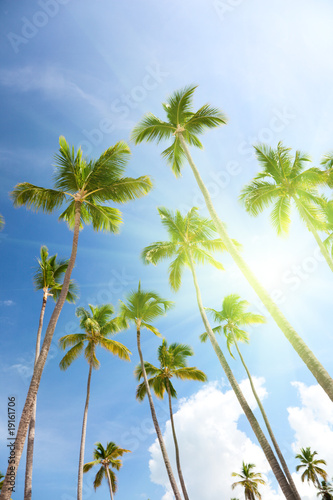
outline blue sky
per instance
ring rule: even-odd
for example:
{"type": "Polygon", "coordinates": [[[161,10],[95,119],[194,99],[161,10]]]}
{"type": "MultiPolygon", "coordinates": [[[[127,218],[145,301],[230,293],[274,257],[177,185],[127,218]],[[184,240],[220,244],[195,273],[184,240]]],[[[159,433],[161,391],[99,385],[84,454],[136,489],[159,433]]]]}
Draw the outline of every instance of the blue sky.
{"type": "MultiPolygon", "coordinates": [[[[60,134],[91,157],[98,157],[105,149],[122,139],[128,141],[132,127],[148,110],[163,116],[161,104],[172,91],[192,83],[199,84],[193,105],[198,108],[207,101],[221,108],[229,118],[229,124],[202,137],[205,150],[192,152],[218,212],[232,235],[242,243],[244,256],[285,314],[328,371],[332,373],[331,276],[311,237],[294,213],[289,238],[277,239],[266,211],[259,218],[251,218],[237,201],[240,191],[259,169],[252,152],[252,144],[265,141],[274,147],[280,139],[287,146],[308,152],[317,166],[323,154],[332,150],[333,63],[332,4],[328,1],[199,0],[123,2],[63,0],[1,1],[0,85],[2,106],[0,144],[2,174],[0,208],[7,224],[0,235],[1,262],[0,313],[2,325],[0,417],[1,441],[0,468],[4,472],[8,454],[5,448],[7,396],[16,396],[18,416],[25,400],[33,362],[35,337],[42,297],[32,287],[32,277],[41,245],[63,257],[69,257],[72,235],[56,216],[13,208],[8,194],[18,181],[50,187],[53,164],[60,134]]],[[[166,237],[156,209],[160,205],[185,211],[195,205],[207,216],[203,201],[187,165],[178,181],[160,157],[162,146],[129,144],[133,153],[126,172],[131,176],[152,175],[155,188],[147,197],[122,207],[124,222],[120,235],[98,234],[87,226],[80,234],[78,255],[73,277],[80,286],[79,306],[109,302],[115,305],[141,280],[143,286],[175,301],[175,309],[155,323],[169,342],[188,342],[196,351],[191,363],[207,373],[209,384],[177,383],[179,399],[175,407],[185,477],[192,500],[231,498],[231,472],[240,468],[242,459],[255,462],[270,482],[264,498],[278,500],[282,497],[209,345],[201,345],[197,336],[203,331],[189,272],[185,273],[181,290],[176,295],[168,289],[167,263],[157,267],[143,266],[138,256],[145,245],[166,237]]],[[[93,372],[86,444],[86,461],[90,461],[95,441],[113,441],[130,450],[118,475],[118,500],[171,500],[151,422],[148,403],[136,403],[133,371],[138,359],[133,329],[116,336],[134,353],[129,364],[100,351],[101,370],[93,372]]],[[[242,350],[257,381],[278,440],[293,472],[296,464],[293,456],[301,446],[312,446],[328,463],[328,472],[333,475],[333,412],[331,403],[269,317],[266,324],[251,330],[251,344],[242,350]]],[[[39,390],[33,485],[34,497],[67,500],[75,499],[78,456],[88,365],[81,358],[65,372],[60,372],[57,339],[78,329],[74,305],[64,306],[39,390]]],[[[218,308],[224,295],[237,293],[252,303],[252,309],[266,314],[260,303],[227,254],[220,257],[226,272],[206,268],[197,270],[205,306],[218,308]]],[[[142,341],[144,358],[155,363],[159,340],[144,331],[142,341]]],[[[105,498],[108,493],[106,485],[93,492],[93,472],[84,476],[84,498],[105,498]]],[[[173,455],[166,403],[157,403],[157,410],[169,450],[173,455]]],[[[23,497],[24,459],[18,472],[16,498],[23,497]]],[[[315,500],[315,493],[305,484],[300,495],[306,500],[315,500]]],[[[245,379],[242,367],[230,360],[238,381],[245,379]]],[[[49,300],[46,317],[51,315],[53,304],[49,300]]]]}

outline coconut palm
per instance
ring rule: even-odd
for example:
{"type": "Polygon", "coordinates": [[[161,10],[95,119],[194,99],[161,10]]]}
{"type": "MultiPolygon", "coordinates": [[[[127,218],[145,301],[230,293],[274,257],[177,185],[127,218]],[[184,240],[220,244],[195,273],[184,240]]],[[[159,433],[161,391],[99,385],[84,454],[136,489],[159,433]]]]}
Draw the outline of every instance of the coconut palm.
{"type": "Polygon", "coordinates": [[[129,361],[131,352],[122,344],[106,337],[119,331],[117,320],[111,317],[114,311],[111,303],[95,307],[89,304],[90,312],[82,307],[77,307],[76,314],[80,319],[80,328],[86,333],[69,334],[64,336],[59,339],[59,347],[65,350],[67,347],[72,346],[60,362],[60,368],[65,371],[79,356],[84,350],[84,355],[89,365],[86,399],[83,418],[78,473],[78,500],[82,498],[82,489],[84,454],[88,409],[90,394],[90,388],[92,369],[98,369],[100,364],[96,356],[96,347],[100,346],[122,359],[129,361]]]}
{"type": "Polygon", "coordinates": [[[129,293],[127,297],[126,303],[120,301],[120,305],[119,322],[122,327],[128,327],[132,322],[135,326],[137,335],[137,346],[145,385],[150,407],[151,414],[168,476],[176,500],[181,500],[181,496],[178,489],[171,466],[170,462],[157,418],[156,413],[149,386],[141,348],[141,329],[144,328],[158,336],[161,336],[157,328],[150,323],[160,316],[165,314],[172,306],[173,302],[163,299],[155,292],[143,290],[139,281],[138,289],[129,293]]]}
{"type": "MultiPolygon", "coordinates": [[[[68,260],[62,259],[57,259],[57,255],[49,256],[48,250],[46,246],[42,246],[40,252],[40,259],[38,259],[38,265],[33,279],[35,290],[42,290],[43,294],[42,305],[39,320],[36,343],[34,365],[36,365],[40,350],[40,346],[44,315],[48,297],[53,297],[55,303],[59,297],[62,287],[62,281],[68,266],[68,260]]],[[[25,480],[25,491],[24,496],[25,500],[30,500],[32,496],[32,483],[33,455],[35,431],[36,411],[36,406],[37,400],[35,400],[32,417],[29,426],[26,461],[25,480]]],[[[78,289],[73,280],[70,280],[69,288],[67,293],[66,300],[71,303],[75,302],[77,298],[78,289]]]]}
{"type": "Polygon", "coordinates": [[[173,213],[164,208],[158,208],[162,223],[166,228],[170,237],[169,241],[161,241],[151,244],[143,250],[142,257],[145,263],[151,263],[155,265],[166,258],[174,258],[169,267],[169,282],[174,291],[179,290],[183,270],[186,265],[191,271],[196,292],[197,301],[200,313],[205,329],[221,365],[250,424],[258,440],[286,498],[295,498],[293,493],[283,473],[269,444],[243,394],[216,339],[207,317],[202,301],[201,294],[195,270],[195,264],[204,263],[209,263],[220,269],[224,267],[211,255],[211,251],[221,251],[225,248],[220,238],[214,238],[215,228],[210,220],[198,216],[197,209],[193,208],[183,217],[179,211],[173,213]]]}
{"type": "MultiPolygon", "coordinates": [[[[249,334],[241,328],[247,325],[265,323],[265,318],[261,315],[247,311],[249,305],[247,301],[242,299],[236,294],[230,294],[223,299],[222,305],[222,309],[218,311],[211,308],[206,308],[212,315],[215,321],[222,325],[213,330],[220,332],[223,325],[223,331],[225,335],[228,349],[232,357],[234,357],[231,350],[233,344],[235,346],[239,357],[247,374],[253,394],[256,400],[277,455],[279,459],[288,481],[297,499],[301,500],[283,455],[277,442],[265,411],[254,385],[251,374],[246,364],[238,343],[239,341],[249,343],[249,334]]],[[[201,341],[205,342],[207,338],[207,332],[200,336],[201,341]]]]}
{"type": "Polygon", "coordinates": [[[316,459],[315,456],[319,454],[316,451],[312,452],[310,446],[305,448],[301,448],[301,453],[297,454],[295,458],[299,459],[301,463],[296,466],[296,472],[304,468],[301,478],[303,483],[306,479],[308,483],[312,482],[319,489],[321,486],[318,476],[321,476],[326,482],[327,478],[327,472],[318,465],[326,465],[326,461],[322,459],[316,459]]]}
{"type": "Polygon", "coordinates": [[[318,234],[317,229],[325,230],[325,221],[319,206],[320,202],[317,188],[318,184],[324,184],[326,179],[322,171],[314,167],[305,169],[306,163],[310,161],[309,156],[299,151],[292,157],[291,148],[286,148],[280,141],[275,149],[263,144],[255,146],[256,156],[262,169],[242,191],[240,198],[243,202],[247,211],[252,215],[256,216],[268,206],[275,204],[271,214],[272,224],[279,235],[288,233],[290,223],[290,215],[291,203],[293,202],[300,216],[304,221],[317,242],[323,255],[333,272],[333,262],[323,242],[318,234]]]}
{"type": "Polygon", "coordinates": [[[196,86],[189,86],[173,94],[163,106],[167,116],[167,121],[162,120],[149,113],[137,124],[132,133],[132,139],[137,143],[144,141],[152,141],[173,140],[172,145],[165,150],[162,154],[167,160],[176,176],[180,175],[180,170],[185,158],[187,159],[203,196],[211,218],[219,235],[231,256],[259,297],[283,333],[333,402],[333,380],[302,339],[292,327],[267,292],[262,286],[247,265],[230,238],[223,223],[218,216],[213,205],[210,195],[190,154],[188,145],[202,146],[197,136],[210,128],[216,127],[226,123],[226,119],[222,112],[206,104],[197,111],[193,113],[192,100],[196,86]]]}
{"type": "Polygon", "coordinates": [[[320,483],[321,485],[317,494],[318,497],[321,496],[322,500],[333,500],[333,487],[332,483],[322,480],[320,483]]]}
{"type": "Polygon", "coordinates": [[[102,465],[96,474],[93,485],[95,490],[101,485],[103,477],[107,479],[109,487],[111,500],[115,499],[113,494],[117,492],[117,479],[112,467],[118,471],[121,468],[122,464],[121,460],[117,457],[121,457],[125,453],[131,451],[129,450],[120,448],[113,442],[108,442],[105,449],[100,442],[95,443],[96,448],[93,453],[94,461],[86,463],[83,468],[84,473],[88,472],[93,467],[96,465],[102,465]]]}
{"type": "MultiPolygon", "coordinates": [[[[80,147],[75,154],[74,147],[69,146],[64,137],[59,137],[60,149],[56,159],[54,178],[54,188],[46,188],[35,186],[27,182],[19,184],[15,187],[11,195],[15,206],[22,206],[50,213],[66,204],[66,208],[60,215],[60,220],[65,220],[74,232],[71,256],[63,282],[63,287],[48,325],[39,357],[31,381],[16,437],[16,472],[19,464],[40,381],[58,318],[67,296],[71,274],[74,267],[78,245],[79,229],[85,225],[91,223],[94,230],[117,233],[122,220],[120,210],[106,205],[107,202],[124,203],[146,195],[153,186],[148,176],[143,176],[136,179],[123,176],[130,153],[129,147],[122,141],[106,150],[97,160],[88,160],[83,157],[80,147]]],[[[9,469],[7,469],[4,492],[0,495],[1,500],[8,500],[7,485],[9,469]]]]}
{"type": "Polygon", "coordinates": [[[260,473],[253,472],[255,465],[251,463],[247,464],[243,462],[242,465],[241,473],[232,472],[234,473],[230,474],[234,477],[239,477],[241,481],[238,481],[232,484],[232,489],[238,486],[243,486],[245,495],[245,500],[250,500],[261,499],[261,495],[258,488],[259,484],[264,485],[267,483],[262,478],[262,474],[260,473]]]}
{"type": "MultiPolygon", "coordinates": [[[[179,448],[174,423],[172,405],[172,397],[177,398],[177,393],[170,379],[174,377],[183,380],[193,380],[203,382],[207,380],[205,373],[195,367],[187,367],[187,357],[194,355],[192,348],[188,345],[176,343],[173,343],[168,346],[166,339],[164,339],[158,349],[158,359],[160,366],[156,367],[150,363],[145,362],[144,366],[148,379],[148,383],[158,398],[163,399],[165,392],[168,394],[168,398],[171,424],[175,449],[177,469],[182,490],[185,500],[189,500],[184,480],[180,463],[179,448]]],[[[145,382],[142,382],[137,389],[136,397],[139,401],[143,400],[147,392],[145,382]]],[[[141,364],[135,368],[135,375],[139,381],[143,376],[141,364]]]]}

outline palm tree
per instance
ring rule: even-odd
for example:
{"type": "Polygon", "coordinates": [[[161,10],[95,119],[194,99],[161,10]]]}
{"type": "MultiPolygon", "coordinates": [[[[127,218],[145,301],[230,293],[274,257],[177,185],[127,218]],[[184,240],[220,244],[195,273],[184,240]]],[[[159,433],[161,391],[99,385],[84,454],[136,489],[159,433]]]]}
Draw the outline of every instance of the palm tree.
{"type": "Polygon", "coordinates": [[[312,452],[310,447],[305,448],[301,448],[301,453],[297,454],[295,458],[299,459],[301,463],[295,468],[297,472],[304,467],[304,470],[301,476],[302,483],[306,480],[313,483],[317,488],[321,487],[318,477],[318,475],[322,477],[326,482],[327,478],[327,472],[318,465],[326,465],[326,461],[322,459],[315,459],[315,455],[319,454],[316,451],[312,452]]]}
{"type": "MultiPolygon", "coordinates": [[[[19,464],[40,381],[56,325],[67,295],[72,271],[76,260],[79,232],[83,225],[91,223],[94,230],[100,230],[117,233],[122,220],[120,210],[105,205],[106,202],[124,203],[146,195],[153,186],[148,176],[143,176],[136,179],[123,176],[130,153],[129,147],[122,140],[107,150],[96,160],[88,160],[83,157],[80,147],[75,154],[74,147],[69,146],[64,137],[59,137],[60,149],[56,159],[54,179],[55,185],[51,189],[35,186],[27,182],[18,184],[11,193],[15,206],[25,205],[30,208],[50,213],[67,203],[67,207],[60,215],[60,220],[65,220],[74,232],[71,254],[63,282],[63,287],[48,325],[39,357],[34,370],[18,429],[16,440],[16,473],[19,464]]],[[[7,488],[10,470],[7,469],[4,492],[0,495],[0,500],[8,500],[7,488]]]]}
{"type": "Polygon", "coordinates": [[[256,216],[274,202],[274,206],[271,216],[272,223],[278,234],[287,234],[290,224],[290,215],[291,201],[295,204],[300,216],[304,221],[317,242],[323,255],[333,272],[333,262],[323,242],[317,233],[317,229],[324,230],[325,224],[323,216],[318,205],[320,205],[319,194],[315,186],[326,183],[326,179],[321,170],[313,167],[305,170],[306,162],[310,161],[309,156],[297,150],[294,157],[290,154],[291,148],[285,148],[280,141],[276,149],[263,145],[255,146],[256,156],[262,169],[248,185],[243,188],[240,198],[244,203],[246,210],[252,215],[256,216]]]}
{"type": "Polygon", "coordinates": [[[81,500],[82,496],[82,491],[83,469],[86,430],[88,409],[90,394],[90,388],[92,369],[98,369],[100,364],[96,357],[95,351],[97,346],[100,346],[122,359],[129,361],[131,352],[122,344],[116,341],[107,338],[110,334],[115,333],[120,330],[116,319],[110,319],[114,311],[111,304],[96,306],[89,305],[90,312],[82,307],[77,307],[76,314],[80,319],[80,327],[86,333],[69,334],[64,336],[59,339],[59,345],[63,350],[72,345],[70,350],[65,355],[60,362],[60,368],[65,371],[79,355],[84,351],[84,355],[89,365],[89,371],[87,385],[87,391],[83,419],[80,450],[78,474],[78,488],[77,499],[81,500]],[[85,343],[87,344],[84,350],[85,343]]]}
{"type": "Polygon", "coordinates": [[[180,175],[180,169],[186,157],[205,200],[208,211],[218,233],[224,243],[226,248],[277,324],[318,382],[333,401],[333,380],[302,339],[292,327],[277,306],[249,268],[237,249],[227,232],[224,224],[217,215],[209,193],[189,152],[188,144],[201,147],[201,143],[197,136],[210,128],[216,127],[226,123],[226,119],[222,112],[206,104],[196,112],[192,112],[192,99],[196,86],[190,86],[174,93],[163,106],[167,116],[167,121],[161,120],[150,113],[145,116],[132,132],[132,138],[136,144],[145,140],[150,141],[157,141],[173,139],[173,144],[162,153],[169,163],[176,176],[180,175]]]}
{"type": "MultiPolygon", "coordinates": [[[[58,300],[62,287],[62,280],[68,266],[68,260],[62,259],[57,259],[57,255],[49,256],[48,250],[46,246],[42,246],[40,252],[40,259],[38,259],[38,265],[33,279],[35,290],[42,290],[43,294],[42,305],[39,320],[36,343],[34,366],[36,365],[40,351],[40,346],[44,315],[48,297],[53,297],[54,301],[58,300]]],[[[26,461],[25,482],[25,491],[24,496],[25,500],[31,500],[32,494],[32,481],[33,459],[36,413],[36,408],[37,398],[34,403],[33,414],[29,426],[26,461]]],[[[69,289],[67,293],[66,300],[71,303],[75,302],[77,298],[78,289],[73,280],[70,280],[69,289]]]]}
{"type": "Polygon", "coordinates": [[[113,442],[108,442],[105,449],[100,442],[95,443],[96,448],[93,453],[94,461],[86,463],[83,468],[84,473],[88,472],[93,467],[96,465],[101,465],[101,466],[97,473],[93,484],[95,490],[101,485],[103,476],[107,479],[109,487],[111,500],[115,499],[113,493],[117,492],[117,481],[115,473],[111,468],[115,468],[117,471],[121,468],[122,464],[121,460],[117,457],[121,457],[125,453],[131,451],[129,450],[120,448],[113,442]]]}
{"type": "Polygon", "coordinates": [[[145,328],[160,337],[159,330],[150,323],[155,319],[164,314],[172,307],[173,303],[160,297],[156,292],[142,290],[140,281],[137,289],[128,294],[126,303],[120,301],[120,305],[119,322],[122,327],[128,327],[131,322],[135,325],[137,334],[137,346],[145,385],[150,407],[152,418],[161,450],[166,469],[171,486],[175,496],[176,500],[181,500],[181,496],[178,489],[170,463],[160,427],[157,418],[156,413],[149,386],[141,349],[141,328],[145,328]]]}
{"type": "Polygon", "coordinates": [[[332,500],[333,498],[333,487],[332,483],[330,483],[324,480],[323,479],[320,483],[321,485],[317,494],[317,496],[321,496],[322,500],[332,500]]]}
{"type": "Polygon", "coordinates": [[[265,485],[266,483],[262,478],[262,474],[253,472],[253,468],[255,467],[255,464],[247,464],[243,462],[241,472],[240,474],[235,472],[231,474],[234,477],[238,477],[242,480],[236,482],[232,484],[232,489],[239,485],[243,487],[245,495],[245,500],[250,500],[261,499],[261,495],[258,489],[258,484],[265,485]]]}
{"type": "MultiPolygon", "coordinates": [[[[249,343],[249,334],[241,328],[252,324],[265,323],[265,318],[261,315],[246,311],[249,304],[246,300],[241,300],[239,296],[235,294],[230,294],[223,299],[222,305],[222,309],[218,311],[211,308],[205,308],[212,314],[214,321],[223,324],[223,331],[226,337],[227,346],[230,354],[233,357],[231,350],[232,345],[235,345],[238,354],[248,377],[253,394],[256,400],[271,439],[283,469],[296,498],[301,500],[285,460],[275,437],[264,408],[255,388],[252,377],[239,348],[238,341],[249,343]]],[[[205,333],[199,336],[204,343],[207,338],[207,334],[205,333]]],[[[213,330],[220,331],[222,327],[220,326],[213,330]]]]}
{"type": "Polygon", "coordinates": [[[282,490],[287,498],[295,498],[293,493],[281,469],[269,444],[243,394],[216,339],[207,317],[202,301],[201,294],[195,270],[195,263],[209,263],[220,269],[224,267],[212,257],[210,251],[221,251],[225,248],[220,238],[214,238],[215,227],[210,220],[199,217],[195,208],[191,209],[183,218],[179,211],[174,214],[164,208],[158,208],[162,222],[171,237],[169,241],[156,242],[145,248],[142,253],[142,257],[145,263],[156,264],[162,260],[175,257],[169,267],[169,282],[174,291],[178,290],[180,286],[182,273],[185,266],[190,267],[196,292],[198,306],[205,329],[220,363],[251,426],[279,483],[282,490]]]}
{"type": "MultiPolygon", "coordinates": [[[[162,344],[158,349],[158,360],[160,364],[159,368],[147,362],[143,363],[147,376],[149,376],[148,383],[158,398],[163,399],[166,390],[168,396],[170,416],[173,438],[175,447],[177,470],[182,490],[185,500],[189,500],[180,464],[179,448],[174,423],[172,405],[172,397],[177,398],[177,393],[171,381],[172,376],[182,380],[192,380],[204,382],[207,380],[205,373],[195,367],[188,367],[186,358],[195,354],[189,345],[173,343],[168,346],[166,339],[163,339],[162,344]]],[[[143,382],[138,386],[136,395],[137,399],[142,401],[147,393],[145,382],[143,382]]],[[[142,366],[138,365],[134,371],[138,381],[143,377],[142,366]]]]}

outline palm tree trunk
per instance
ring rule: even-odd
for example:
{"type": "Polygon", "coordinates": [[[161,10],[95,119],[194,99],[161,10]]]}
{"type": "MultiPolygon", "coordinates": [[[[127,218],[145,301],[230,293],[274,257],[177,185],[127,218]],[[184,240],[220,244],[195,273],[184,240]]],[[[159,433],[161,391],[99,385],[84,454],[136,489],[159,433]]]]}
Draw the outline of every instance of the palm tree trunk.
{"type": "Polygon", "coordinates": [[[297,490],[289,470],[282,453],[276,440],[273,432],[264,409],[260,399],[256,391],[255,387],[253,383],[252,377],[249,371],[242,355],[240,351],[236,337],[232,328],[231,329],[233,338],[237,351],[248,377],[251,387],[254,396],[256,400],[261,413],[263,418],[268,432],[274,447],[283,469],[286,477],[293,492],[297,500],[302,500],[297,490]]]}
{"type": "Polygon", "coordinates": [[[11,470],[9,464],[5,477],[0,496],[0,500],[10,500],[12,483],[15,483],[15,479],[22,454],[27,433],[30,421],[33,414],[33,410],[41,378],[49,350],[56,325],[61,311],[65,302],[69,287],[71,274],[74,267],[76,258],[80,225],[81,205],[81,201],[75,201],[75,214],[74,231],[71,255],[69,261],[67,269],[65,274],[61,292],[52,314],[47,328],[39,357],[35,367],[28,391],[17,432],[15,443],[15,470],[11,470]]]}
{"type": "Polygon", "coordinates": [[[331,270],[332,272],[333,270],[333,262],[323,242],[319,236],[316,230],[297,196],[294,196],[293,198],[298,209],[300,213],[304,219],[310,232],[312,233],[319,247],[322,254],[331,270]]]}
{"type": "Polygon", "coordinates": [[[111,500],[115,500],[114,499],[112,488],[112,485],[109,471],[108,466],[106,466],[106,470],[107,476],[109,487],[111,500]]]}
{"type": "MultiPolygon", "coordinates": [[[[37,396],[33,408],[33,413],[30,421],[28,435],[27,447],[26,460],[25,481],[24,500],[31,500],[32,494],[32,482],[33,460],[34,443],[35,433],[36,414],[37,396]]],[[[37,334],[34,367],[35,367],[37,362],[40,351],[41,336],[45,311],[47,300],[47,292],[44,291],[41,311],[39,320],[39,324],[37,334]]]]}
{"type": "Polygon", "coordinates": [[[82,500],[82,494],[83,472],[84,459],[85,443],[86,434],[87,420],[88,410],[90,395],[90,388],[92,369],[92,362],[89,365],[89,372],[87,384],[87,390],[86,399],[83,418],[81,438],[80,453],[79,458],[78,477],[77,500],[82,500]]]}
{"type": "Polygon", "coordinates": [[[166,469],[172,489],[174,493],[176,500],[183,500],[179,492],[173,473],[170,462],[168,457],[167,452],[160,428],[158,422],[153,402],[145,369],[140,343],[140,328],[141,327],[137,326],[137,345],[141,364],[143,376],[145,384],[151,412],[152,418],[158,439],[166,469]]]}
{"type": "Polygon", "coordinates": [[[219,218],[212,203],[209,193],[202,180],[197,168],[192,159],[187,146],[181,133],[178,133],[179,139],[199,187],[205,199],[206,205],[217,231],[230,254],[249,283],[255,291],[273,318],[288,340],[332,401],[333,401],[333,380],[302,339],[292,327],[264,288],[260,283],[247,265],[230,238],[227,233],[223,223],[219,218]]]}
{"type": "Polygon", "coordinates": [[[169,383],[169,380],[167,380],[167,388],[169,404],[170,417],[173,436],[175,447],[176,461],[178,474],[183,494],[185,500],[189,500],[181,468],[180,461],[179,450],[174,423],[172,407],[171,395],[169,383]]]}
{"type": "Polygon", "coordinates": [[[293,492],[283,473],[277,460],[260,426],[248,404],[225,358],[212,330],[202,303],[201,295],[191,254],[188,251],[188,258],[193,278],[199,309],[204,325],[205,329],[212,344],[214,350],[233,390],[254,432],[270,466],[276,478],[281,489],[287,500],[296,500],[293,492]]]}

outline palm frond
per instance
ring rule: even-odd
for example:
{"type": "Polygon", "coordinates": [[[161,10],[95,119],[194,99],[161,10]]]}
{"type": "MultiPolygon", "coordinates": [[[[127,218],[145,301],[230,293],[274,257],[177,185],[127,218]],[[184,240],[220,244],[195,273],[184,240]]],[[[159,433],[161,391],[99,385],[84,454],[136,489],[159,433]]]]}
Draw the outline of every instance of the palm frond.
{"type": "Polygon", "coordinates": [[[158,144],[162,140],[170,138],[173,134],[176,129],[176,127],[166,122],[164,122],[151,113],[147,113],[143,118],[134,128],[131,134],[131,140],[133,140],[135,144],[138,144],[145,140],[149,142],[156,140],[158,144]]]}
{"type": "Polygon", "coordinates": [[[184,251],[180,253],[179,253],[177,257],[171,263],[169,267],[169,283],[171,287],[174,291],[178,291],[180,287],[182,274],[184,267],[187,261],[185,252],[184,251]]]}
{"type": "Polygon", "coordinates": [[[75,360],[79,357],[82,352],[84,347],[84,343],[82,342],[78,342],[78,343],[68,351],[62,359],[59,364],[61,370],[66,370],[72,363],[75,360]]]}
{"type": "Polygon", "coordinates": [[[177,178],[181,176],[181,170],[185,161],[186,157],[182,147],[178,136],[176,136],[171,146],[167,148],[161,153],[162,157],[166,159],[167,162],[170,166],[174,174],[177,178]]]}
{"type": "Polygon", "coordinates": [[[36,211],[41,210],[44,212],[50,213],[54,210],[62,205],[66,199],[66,194],[60,191],[36,186],[26,182],[16,185],[10,195],[13,201],[15,208],[24,205],[29,209],[32,209],[36,211]]]}
{"type": "Polygon", "coordinates": [[[175,243],[167,241],[163,241],[161,242],[156,242],[146,247],[142,250],[141,257],[144,263],[147,264],[151,263],[155,265],[163,259],[173,257],[177,250],[177,246],[175,243]]]}
{"type": "Polygon", "coordinates": [[[125,360],[130,361],[130,354],[132,354],[130,350],[125,346],[119,342],[111,339],[108,339],[100,337],[99,340],[99,344],[104,348],[120,358],[125,360]]]}
{"type": "Polygon", "coordinates": [[[271,218],[272,224],[276,231],[278,235],[287,234],[291,222],[290,217],[290,199],[286,196],[281,196],[277,201],[271,214],[271,218]]]}
{"type": "MultiPolygon", "coordinates": [[[[212,107],[208,104],[206,104],[203,106],[186,121],[185,126],[186,130],[193,134],[200,134],[204,133],[207,129],[214,128],[223,125],[227,123],[227,117],[222,111],[217,108],[212,107]]],[[[184,138],[187,139],[186,134],[184,134],[184,138]]]]}
{"type": "Polygon", "coordinates": [[[149,176],[142,176],[137,178],[123,177],[119,179],[115,180],[111,183],[99,184],[99,186],[102,186],[91,192],[86,196],[85,201],[94,204],[109,201],[121,204],[129,202],[147,195],[153,186],[152,182],[149,176]]]}
{"type": "Polygon", "coordinates": [[[269,182],[262,181],[258,181],[254,180],[252,183],[246,186],[243,189],[239,198],[241,202],[243,202],[246,210],[252,215],[256,216],[269,206],[273,200],[281,195],[279,194],[283,194],[278,186],[269,182]]]}
{"type": "Polygon", "coordinates": [[[131,154],[130,149],[126,142],[120,141],[113,146],[109,148],[95,161],[91,165],[91,169],[85,180],[84,189],[89,192],[99,190],[103,186],[109,186],[120,180],[120,176],[122,175],[129,160],[130,154],[131,154]]]}
{"type": "Polygon", "coordinates": [[[97,231],[106,231],[114,233],[119,233],[119,227],[122,223],[122,218],[121,213],[118,209],[101,205],[97,205],[87,201],[85,203],[91,218],[93,229],[97,231]]]}

